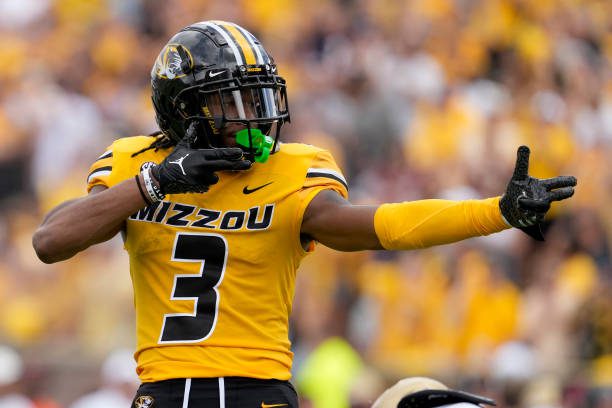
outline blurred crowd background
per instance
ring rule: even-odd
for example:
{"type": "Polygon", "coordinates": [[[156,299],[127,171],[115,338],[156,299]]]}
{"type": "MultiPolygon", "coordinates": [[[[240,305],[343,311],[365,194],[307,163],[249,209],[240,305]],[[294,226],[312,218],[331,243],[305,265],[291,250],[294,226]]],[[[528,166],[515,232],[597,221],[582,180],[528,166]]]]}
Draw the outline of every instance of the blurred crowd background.
{"type": "Polygon", "coordinates": [[[291,333],[295,353],[294,380],[302,394],[304,408],[367,407],[384,388],[403,377],[420,374],[435,377],[448,385],[496,398],[500,407],[543,408],[612,407],[612,210],[612,3],[608,0],[241,0],[0,0],[0,189],[0,408],[126,407],[136,386],[130,355],[135,345],[133,302],[126,255],[118,237],[57,265],[40,264],[31,247],[31,234],[48,210],[63,200],[84,195],[88,167],[114,138],[156,131],[150,98],[149,71],[158,52],[172,34],[192,22],[211,19],[236,21],[257,35],[274,58],[287,81],[292,120],[281,138],[330,148],[348,178],[353,203],[375,203],[432,198],[463,199],[495,196],[503,192],[513,168],[517,146],[524,143],[532,147],[531,174],[543,178],[567,173],[578,177],[576,196],[553,209],[545,226],[547,241],[539,244],[517,230],[422,251],[339,253],[320,246],[300,267],[291,333]]]}

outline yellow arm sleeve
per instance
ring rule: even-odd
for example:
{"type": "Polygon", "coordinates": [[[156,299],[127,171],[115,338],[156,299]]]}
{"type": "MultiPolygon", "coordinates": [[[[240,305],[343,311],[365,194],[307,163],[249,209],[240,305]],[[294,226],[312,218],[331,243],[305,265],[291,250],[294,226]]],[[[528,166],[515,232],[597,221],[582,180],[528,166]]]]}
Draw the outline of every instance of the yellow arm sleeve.
{"type": "Polygon", "coordinates": [[[414,249],[455,242],[471,237],[490,234],[510,227],[503,220],[499,207],[499,197],[481,200],[452,201],[444,200],[422,200],[410,202],[383,204],[377,210],[374,217],[374,227],[381,244],[385,249],[396,250],[414,249]]]}

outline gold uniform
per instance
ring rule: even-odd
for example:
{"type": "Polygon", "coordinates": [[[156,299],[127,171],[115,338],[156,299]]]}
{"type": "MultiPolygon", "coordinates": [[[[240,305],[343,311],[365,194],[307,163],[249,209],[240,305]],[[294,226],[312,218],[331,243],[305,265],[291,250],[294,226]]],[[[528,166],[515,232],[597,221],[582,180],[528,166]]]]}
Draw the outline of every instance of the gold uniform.
{"type": "MultiPolygon", "coordinates": [[[[300,228],[305,209],[317,193],[329,188],[347,197],[346,182],[329,152],[305,144],[280,144],[280,149],[264,164],[254,163],[250,171],[218,172],[220,181],[203,194],[171,194],[163,201],[142,209],[126,219],[125,248],[128,252],[135,299],[137,335],[137,370],[142,382],[151,382],[174,378],[189,378],[238,376],[265,379],[289,380],[292,360],[288,335],[288,320],[291,313],[296,271],[306,253],[300,242],[300,228]]],[[[88,190],[97,184],[110,187],[135,176],[146,163],[160,163],[170,150],[148,150],[132,158],[132,154],[151,144],[153,137],[137,136],[116,140],[92,166],[88,178],[88,190]]]]}

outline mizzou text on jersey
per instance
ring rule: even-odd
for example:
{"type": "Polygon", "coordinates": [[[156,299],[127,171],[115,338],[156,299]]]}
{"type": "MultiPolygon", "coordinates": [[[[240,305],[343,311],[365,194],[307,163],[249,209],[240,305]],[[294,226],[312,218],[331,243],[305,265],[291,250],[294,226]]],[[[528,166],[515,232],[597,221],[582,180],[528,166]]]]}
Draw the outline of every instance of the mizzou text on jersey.
{"type": "MultiPolygon", "coordinates": [[[[323,189],[332,189],[347,198],[346,181],[328,151],[304,144],[280,144],[279,150],[264,164],[255,163],[249,171],[219,173],[220,181],[205,194],[171,194],[163,201],[142,209],[128,218],[125,233],[125,248],[129,254],[137,317],[137,352],[138,372],[143,383],[174,378],[239,376],[266,379],[289,380],[292,357],[288,335],[288,320],[292,305],[296,269],[306,253],[299,239],[302,216],[311,199],[323,189]]],[[[96,185],[111,187],[134,176],[145,166],[160,162],[167,154],[167,150],[148,150],[132,158],[133,154],[151,143],[152,137],[140,136],[116,140],[92,166],[88,178],[89,189],[96,185]]]]}

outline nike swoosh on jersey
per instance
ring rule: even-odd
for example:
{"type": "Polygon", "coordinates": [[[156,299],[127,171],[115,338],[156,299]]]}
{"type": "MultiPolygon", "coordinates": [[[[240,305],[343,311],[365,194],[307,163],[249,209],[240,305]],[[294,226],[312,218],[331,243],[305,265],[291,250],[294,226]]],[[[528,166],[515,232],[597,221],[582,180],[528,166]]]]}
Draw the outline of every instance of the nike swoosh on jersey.
{"type": "Polygon", "coordinates": [[[248,186],[245,186],[243,189],[243,194],[250,194],[267,186],[273,183],[273,181],[270,182],[249,190],[248,186]]]}
{"type": "Polygon", "coordinates": [[[288,404],[265,404],[263,401],[261,404],[261,408],[268,408],[277,407],[288,406],[288,404]]]}

